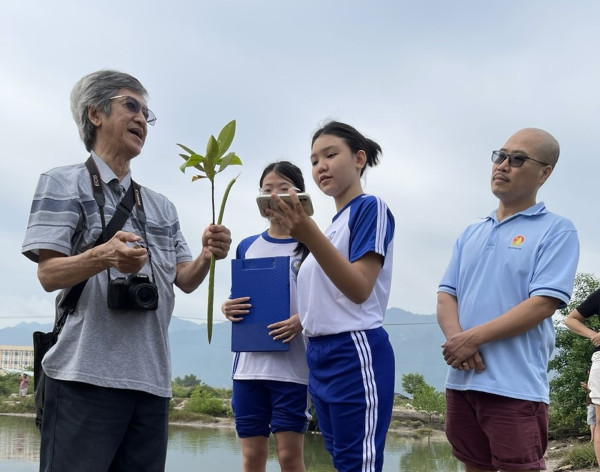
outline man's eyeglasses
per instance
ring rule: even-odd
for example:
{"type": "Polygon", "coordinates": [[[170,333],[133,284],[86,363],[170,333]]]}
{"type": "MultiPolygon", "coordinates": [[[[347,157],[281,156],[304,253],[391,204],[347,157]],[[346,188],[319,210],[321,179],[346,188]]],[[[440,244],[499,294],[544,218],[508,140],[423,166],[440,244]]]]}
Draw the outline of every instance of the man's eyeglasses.
{"type": "Polygon", "coordinates": [[[301,190],[297,188],[290,184],[283,184],[276,187],[270,187],[260,188],[259,191],[261,195],[270,195],[274,193],[279,194],[288,194],[290,189],[293,189],[296,193],[301,192],[301,190]]]}
{"type": "Polygon", "coordinates": [[[540,161],[530,157],[523,154],[509,154],[503,151],[493,151],[491,158],[492,162],[498,165],[502,163],[507,158],[509,166],[517,168],[522,166],[526,160],[530,160],[534,161],[543,165],[552,165],[545,162],[540,161]]]}
{"type": "Polygon", "coordinates": [[[141,110],[145,119],[148,124],[154,126],[157,118],[153,112],[149,109],[141,104],[136,98],[126,95],[118,95],[110,98],[111,101],[115,99],[124,98],[125,100],[123,103],[127,109],[131,112],[135,114],[139,113],[141,110]]]}

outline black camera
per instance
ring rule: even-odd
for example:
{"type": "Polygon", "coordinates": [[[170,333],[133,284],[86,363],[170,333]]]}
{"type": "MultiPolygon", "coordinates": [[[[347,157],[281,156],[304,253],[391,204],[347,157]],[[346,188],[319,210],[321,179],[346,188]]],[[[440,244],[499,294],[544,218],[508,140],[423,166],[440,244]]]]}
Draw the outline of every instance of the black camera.
{"type": "Polygon", "coordinates": [[[151,310],[156,310],[158,306],[158,292],[156,284],[149,279],[148,275],[144,274],[130,274],[126,277],[120,277],[109,281],[108,286],[108,307],[112,309],[121,309],[142,311],[151,310]]]}

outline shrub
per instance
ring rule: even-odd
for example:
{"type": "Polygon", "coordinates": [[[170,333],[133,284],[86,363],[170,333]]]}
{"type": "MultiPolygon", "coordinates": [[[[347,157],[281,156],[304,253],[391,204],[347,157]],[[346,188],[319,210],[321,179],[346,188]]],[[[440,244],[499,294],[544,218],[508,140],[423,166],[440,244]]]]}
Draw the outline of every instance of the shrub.
{"type": "Polygon", "coordinates": [[[193,388],[181,386],[174,383],[172,383],[172,397],[175,398],[189,398],[193,391],[193,388]]]}
{"type": "Polygon", "coordinates": [[[224,416],[228,414],[229,408],[224,403],[223,399],[215,395],[214,389],[200,387],[196,387],[190,397],[185,408],[188,411],[216,416],[224,416]]]}
{"type": "Polygon", "coordinates": [[[415,409],[426,412],[430,416],[430,420],[435,413],[444,417],[446,412],[446,402],[444,393],[436,391],[434,387],[425,384],[420,386],[414,394],[413,401],[413,405],[415,409]]]}
{"type": "MultiPolygon", "coordinates": [[[[0,396],[7,396],[13,393],[19,394],[20,374],[10,374],[0,376],[0,396]]],[[[30,385],[28,391],[32,393],[33,389],[33,378],[30,378],[30,385]]]]}
{"type": "Polygon", "coordinates": [[[414,373],[407,374],[402,374],[402,388],[410,395],[414,395],[419,389],[425,385],[427,385],[422,374],[414,373]]]}
{"type": "Polygon", "coordinates": [[[171,383],[182,387],[193,387],[205,385],[200,379],[197,379],[196,375],[192,374],[187,374],[183,378],[177,377],[171,383]]]}

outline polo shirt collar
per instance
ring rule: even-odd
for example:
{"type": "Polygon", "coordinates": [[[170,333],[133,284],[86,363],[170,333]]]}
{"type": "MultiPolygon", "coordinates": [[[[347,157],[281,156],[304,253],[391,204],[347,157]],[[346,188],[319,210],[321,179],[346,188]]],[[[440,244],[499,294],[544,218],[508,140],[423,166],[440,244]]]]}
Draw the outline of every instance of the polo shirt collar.
{"type": "MultiPolygon", "coordinates": [[[[112,181],[119,178],[116,175],[108,165],[92,150],[91,153],[92,157],[98,168],[101,178],[104,183],[108,185],[112,181]]],[[[119,183],[124,189],[128,189],[131,181],[131,171],[128,171],[127,173],[119,183]]]]}
{"type": "MultiPolygon", "coordinates": [[[[543,201],[541,201],[532,206],[509,217],[503,220],[502,223],[509,221],[521,215],[526,216],[534,216],[543,214],[548,212],[543,201]]],[[[497,208],[489,214],[487,218],[493,220],[497,223],[499,223],[497,216],[497,208]]]]}

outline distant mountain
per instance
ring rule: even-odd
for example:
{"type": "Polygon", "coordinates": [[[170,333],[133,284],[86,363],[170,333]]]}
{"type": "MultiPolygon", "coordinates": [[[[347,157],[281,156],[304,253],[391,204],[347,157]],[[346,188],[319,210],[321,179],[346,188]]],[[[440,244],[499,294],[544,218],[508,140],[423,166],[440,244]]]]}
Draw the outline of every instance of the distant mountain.
{"type": "MultiPolygon", "coordinates": [[[[416,373],[423,375],[426,382],[442,392],[446,374],[446,365],[441,354],[441,348],[444,338],[437,324],[435,315],[417,315],[398,308],[389,308],[386,314],[385,327],[389,334],[395,352],[396,362],[396,392],[403,392],[401,382],[403,374],[416,373]]],[[[214,324],[212,342],[208,344],[205,324],[201,325],[174,317],[169,328],[172,359],[173,377],[182,377],[188,374],[193,374],[207,384],[216,387],[231,388],[231,370],[232,354],[230,350],[231,330],[229,323],[214,324]]],[[[49,331],[52,325],[35,323],[22,323],[16,326],[0,329],[0,344],[19,345],[30,345],[33,331],[49,331]]]]}
{"type": "Polygon", "coordinates": [[[32,333],[35,331],[49,331],[52,329],[52,325],[48,324],[43,324],[34,322],[30,323],[26,323],[24,322],[12,327],[0,329],[0,345],[14,345],[23,346],[32,345],[32,333]]]}
{"type": "Polygon", "coordinates": [[[404,393],[401,382],[403,374],[418,373],[422,375],[427,383],[440,391],[444,391],[445,380],[448,366],[443,359],[441,345],[446,340],[438,325],[436,315],[419,315],[397,308],[389,308],[386,313],[384,326],[389,335],[395,353],[396,367],[395,392],[404,393]]]}

